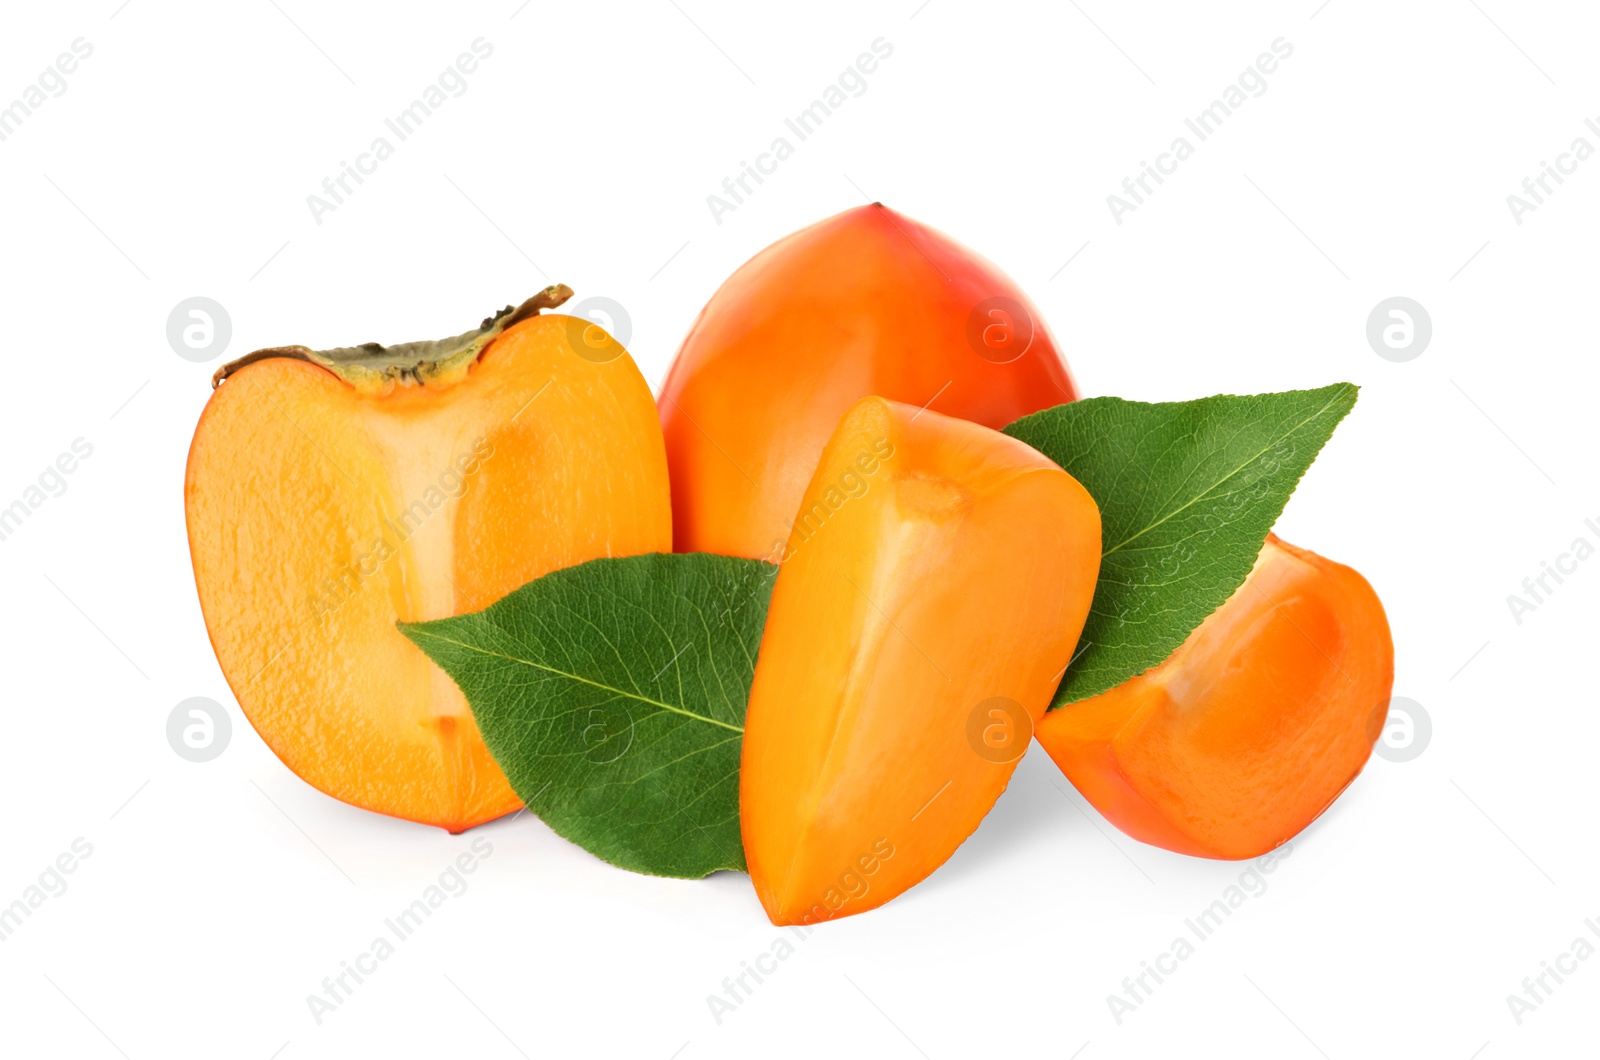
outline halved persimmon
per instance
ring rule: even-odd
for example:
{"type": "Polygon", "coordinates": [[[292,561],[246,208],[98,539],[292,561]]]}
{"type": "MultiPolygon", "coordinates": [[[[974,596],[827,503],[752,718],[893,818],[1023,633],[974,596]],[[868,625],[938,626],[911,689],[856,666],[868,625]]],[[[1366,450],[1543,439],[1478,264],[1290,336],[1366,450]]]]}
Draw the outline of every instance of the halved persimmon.
{"type": "Polygon", "coordinates": [[[742,752],[740,808],[743,842],[753,884],[770,919],[778,925],[825,920],[875,908],[929,875],[970,835],[1002,792],[1052,694],[1087,617],[1100,564],[1101,530],[1097,505],[1078,482],[1030,446],[979,425],[872,396],[849,409],[827,444],[800,507],[773,590],[750,694],[742,752]]]}
{"type": "Polygon", "coordinates": [[[1036,730],[1037,739],[1074,785],[1106,818],[1131,837],[1181,853],[1221,859],[1245,859],[1271,851],[1315,820],[1363,769],[1385,717],[1393,680],[1393,647],[1383,607],[1370,585],[1354,570],[1269,536],[1247,581],[1161,665],[1098,696],[1048,712],[1036,730]]]}
{"type": "Polygon", "coordinates": [[[767,559],[782,551],[792,519],[826,441],[848,408],[874,394],[999,429],[1025,415],[1076,399],[1076,387],[1042,317],[1019,287],[994,264],[935,230],[874,202],[824,220],[773,243],[735,271],[706,304],[681,346],[659,397],[674,496],[675,547],[680,551],[704,551],[767,559]]]}
{"type": "Polygon", "coordinates": [[[464,698],[447,675],[397,631],[394,623],[446,617],[481,608],[547,571],[598,557],[670,550],[670,509],[663,443],[648,386],[623,349],[588,322],[538,311],[558,305],[572,292],[556,287],[454,339],[384,349],[373,345],[317,353],[299,346],[261,351],[224,368],[192,441],[185,491],[190,546],[202,609],[219,663],[247,718],[285,765],[319,789],[352,805],[458,831],[512,811],[521,804],[485,747],[464,698]]]}

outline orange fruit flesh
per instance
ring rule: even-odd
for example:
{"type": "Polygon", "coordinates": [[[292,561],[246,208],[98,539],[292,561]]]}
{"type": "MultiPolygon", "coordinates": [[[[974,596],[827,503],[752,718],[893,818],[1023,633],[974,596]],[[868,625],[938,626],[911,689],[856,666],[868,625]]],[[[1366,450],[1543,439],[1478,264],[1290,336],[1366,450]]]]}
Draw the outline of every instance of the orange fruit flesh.
{"type": "Polygon", "coordinates": [[[975,828],[1003,790],[1060,676],[1086,617],[1098,570],[1101,537],[1098,508],[1078,482],[1033,449],[987,428],[874,397],[848,410],[826,448],[807,493],[774,588],[746,715],[741,774],[741,822],[750,875],[770,919],[777,924],[810,922],[874,909],[929,875],[975,828]],[[1022,715],[1008,753],[984,755],[969,737],[969,718],[997,696],[1014,701],[1022,715]]]}
{"type": "Polygon", "coordinates": [[[395,622],[442,618],[478,609],[547,571],[598,557],[670,550],[670,511],[663,445],[649,389],[628,356],[598,365],[571,351],[565,317],[544,315],[519,322],[493,341],[465,379],[451,386],[399,386],[385,395],[364,394],[321,367],[287,359],[266,359],[239,369],[213,394],[194,437],[185,484],[189,535],[200,599],[217,658],[246,716],[281,760],[318,789],[357,806],[458,831],[512,811],[521,804],[486,750],[466,703],[453,682],[395,629],[395,622]]]}
{"type": "Polygon", "coordinates": [[[1373,589],[1356,571],[1269,536],[1249,579],[1161,665],[1099,696],[1049,712],[1035,733],[1041,744],[1086,799],[1129,836],[1181,853],[1227,859],[1257,857],[1290,839],[1323,812],[1365,766],[1393,683],[1393,649],[1386,617],[1373,589]]]}

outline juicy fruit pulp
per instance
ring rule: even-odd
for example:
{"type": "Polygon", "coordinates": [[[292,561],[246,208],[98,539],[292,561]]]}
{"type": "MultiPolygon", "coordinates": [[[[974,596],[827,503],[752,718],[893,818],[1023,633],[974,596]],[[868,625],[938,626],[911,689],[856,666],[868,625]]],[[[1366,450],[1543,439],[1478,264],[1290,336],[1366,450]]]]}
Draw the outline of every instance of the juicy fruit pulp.
{"type": "Polygon", "coordinates": [[[674,533],[676,548],[767,559],[780,552],[819,455],[843,413],[860,399],[873,394],[999,429],[1024,415],[1076,399],[1074,383],[1041,317],[1018,287],[992,264],[933,230],[875,203],[837,215],[788,236],[757,254],[726,281],[702,311],[680,349],[659,400],[674,494],[674,533]]]}
{"type": "Polygon", "coordinates": [[[850,409],[827,445],[803,501],[774,587],[748,704],[741,765],[741,832],[752,880],[769,918],[776,924],[812,922],[874,909],[929,875],[973,831],[1003,790],[1072,653],[1091,601],[1099,566],[1101,530],[1097,506],[1077,481],[1029,446],[984,427],[875,397],[850,409]]]}
{"type": "Polygon", "coordinates": [[[428,361],[382,379],[290,354],[246,359],[212,395],[195,433],[186,480],[187,525],[200,600],[217,658],[246,716],[280,759],[313,786],[350,804],[458,831],[512,811],[521,804],[487,751],[461,692],[394,625],[475,611],[548,571],[593,558],[670,550],[670,510],[664,451],[648,386],[619,345],[612,360],[595,361],[590,338],[581,357],[571,340],[586,324],[563,316],[531,316],[498,333],[472,363],[428,361]]]}
{"type": "Polygon", "coordinates": [[[1050,712],[1036,729],[1041,744],[1081,793],[1112,823],[1136,839],[1182,853],[1224,859],[1252,858],[1282,845],[1318,817],[1363,768],[1386,713],[1393,677],[1393,648],[1385,613],[1372,588],[1356,571],[1269,536],[1249,579],[1165,663],[1109,691],[1050,712]]]}

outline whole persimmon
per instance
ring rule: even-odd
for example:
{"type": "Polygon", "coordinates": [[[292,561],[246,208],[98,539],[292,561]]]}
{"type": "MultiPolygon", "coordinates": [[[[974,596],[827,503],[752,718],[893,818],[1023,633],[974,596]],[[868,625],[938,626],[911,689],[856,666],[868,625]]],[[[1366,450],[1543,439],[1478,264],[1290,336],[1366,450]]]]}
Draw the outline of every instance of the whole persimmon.
{"type": "Polygon", "coordinates": [[[193,438],[185,485],[188,534],[200,602],[217,659],[245,715],[284,764],[318,789],[353,805],[458,832],[522,805],[484,745],[466,701],[452,680],[396,629],[396,622],[442,618],[480,609],[548,571],[599,557],[671,550],[668,482],[661,434],[647,384],[621,346],[592,323],[539,311],[559,305],[572,291],[555,287],[455,338],[386,348],[376,344],[319,352],[296,346],[257,351],[223,368],[193,438]]]}
{"type": "Polygon", "coordinates": [[[782,549],[822,448],[847,408],[871,394],[999,429],[1025,415],[1076,399],[1076,387],[1043,319],[1024,293],[998,267],[939,232],[876,203],[840,213],[773,243],[738,269],[717,291],[694,322],[671,368],[658,401],[672,483],[675,548],[681,551],[704,551],[769,559],[782,549]]]}

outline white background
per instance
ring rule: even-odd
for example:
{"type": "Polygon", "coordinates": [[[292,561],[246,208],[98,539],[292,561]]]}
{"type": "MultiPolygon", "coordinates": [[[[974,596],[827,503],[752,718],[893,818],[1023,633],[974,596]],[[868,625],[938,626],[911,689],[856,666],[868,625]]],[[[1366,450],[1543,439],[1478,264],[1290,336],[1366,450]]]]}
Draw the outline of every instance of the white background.
{"type": "Polygon", "coordinates": [[[0,37],[0,104],[13,98],[79,36],[94,53],[0,148],[0,296],[6,332],[0,503],[11,503],[79,436],[95,451],[0,550],[5,656],[0,905],[17,897],[79,836],[94,852],[0,949],[0,1052],[83,1057],[748,1057],[1565,1056],[1594,1053],[1600,959],[1589,960],[1518,1026],[1505,1000],[1600,918],[1594,656],[1600,561],[1584,564],[1518,625],[1505,600],[1600,517],[1593,471],[1598,160],[1584,164],[1518,225],[1505,199],[1600,116],[1593,10],[1492,0],[1212,5],[817,3],[777,7],[685,0],[620,5],[501,2],[433,5],[104,1],[13,6],[0,37]],[[457,837],[339,805],[282,768],[238,713],[208,646],[188,564],[181,491],[186,448],[216,365],[180,360],[164,337],[171,308],[195,294],[217,299],[233,320],[229,357],[263,345],[398,341],[449,334],[557,279],[628,307],[633,355],[655,386],[699,305],[740,262],[786,232],[873,198],[942,229],[998,262],[1038,301],[1086,393],[1161,400],[1356,381],[1363,396],[1282,517],[1283,537],[1361,569],[1385,599],[1397,643],[1396,693],[1424,705],[1434,736],[1412,762],[1375,760],[1254,897],[1119,1026],[1106,1003],[1244,868],[1182,857],[1126,840],[1089,809],[1036,747],[978,833],[930,880],[879,911],[825,926],[719,1026],[705,999],[777,938],[742,874],[686,883],[631,875],[601,863],[524,816],[457,837]],[[494,851],[447,905],[319,1026],[305,1002],[478,836],[494,851]],[[894,54],[742,207],[715,222],[705,200],[880,36],[894,54]],[[494,55],[338,209],[315,222],[305,200],[479,36],[494,55]],[[1105,201],[1280,36],[1294,55],[1139,209],[1115,223],[1105,201]],[[1364,337],[1368,312],[1394,294],[1418,299],[1433,317],[1432,344],[1408,364],[1380,360],[1364,337]],[[234,739],[215,762],[184,762],[166,743],[166,716],[191,695],[226,703],[234,739]]]}

